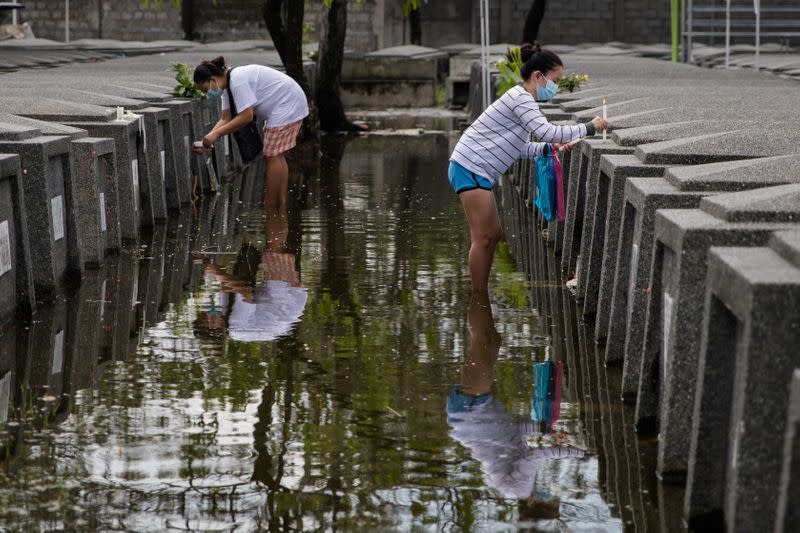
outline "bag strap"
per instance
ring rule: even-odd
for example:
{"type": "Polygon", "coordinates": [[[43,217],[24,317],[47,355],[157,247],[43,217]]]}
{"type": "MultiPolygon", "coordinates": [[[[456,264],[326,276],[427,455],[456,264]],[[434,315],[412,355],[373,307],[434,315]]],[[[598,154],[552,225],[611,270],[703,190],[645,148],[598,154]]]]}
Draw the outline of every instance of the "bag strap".
{"type": "Polygon", "coordinates": [[[231,83],[230,78],[233,68],[228,68],[226,74],[227,86],[227,90],[231,112],[231,118],[235,118],[238,113],[233,96],[231,88],[231,83]]]}

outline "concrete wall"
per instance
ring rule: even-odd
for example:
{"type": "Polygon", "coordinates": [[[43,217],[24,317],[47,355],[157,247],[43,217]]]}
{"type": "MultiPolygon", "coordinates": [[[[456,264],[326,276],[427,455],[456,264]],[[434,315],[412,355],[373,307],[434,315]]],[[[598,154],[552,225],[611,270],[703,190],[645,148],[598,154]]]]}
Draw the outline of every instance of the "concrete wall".
{"type": "MultiPolygon", "coordinates": [[[[618,41],[640,43],[669,42],[669,2],[650,0],[562,0],[549,3],[540,32],[540,41],[546,44],[618,41]]],[[[142,0],[71,0],[71,32],[74,39],[101,36],[107,38],[142,40],[182,38],[181,14],[173,7],[171,0],[162,0],[162,7],[143,7],[142,0]]],[[[194,28],[197,39],[205,42],[243,39],[262,39],[268,37],[261,12],[263,0],[182,0],[194,3],[194,28]]],[[[364,0],[359,3],[351,1],[348,6],[348,31],[346,45],[350,50],[361,52],[408,43],[409,28],[399,0],[364,0]]],[[[435,47],[460,42],[479,42],[479,0],[431,0],[421,6],[423,45],[435,47]]],[[[533,0],[502,0],[491,2],[491,42],[520,43],[525,17],[533,0]]],[[[30,21],[36,36],[63,40],[64,0],[28,0],[23,19],[30,21]]],[[[310,40],[318,40],[326,12],[322,0],[306,0],[306,19],[310,40]]],[[[798,7],[798,0],[763,0],[762,7],[798,7]]],[[[721,7],[725,0],[708,0],[721,7]]]]}
{"type": "MultiPolygon", "coordinates": [[[[216,0],[216,4],[207,1],[201,2],[195,1],[194,31],[196,39],[205,42],[213,42],[242,39],[264,39],[269,37],[263,18],[262,10],[263,0],[216,0]]],[[[346,47],[358,52],[364,52],[374,50],[380,47],[379,36],[382,24],[383,1],[366,0],[358,4],[351,2],[348,6],[348,31],[346,39],[346,47]]],[[[327,10],[321,0],[308,0],[306,4],[305,22],[307,26],[306,35],[315,42],[319,40],[327,10]]]]}
{"type": "MultiPolygon", "coordinates": [[[[87,38],[105,38],[148,41],[162,39],[175,39],[182,38],[181,15],[172,5],[171,0],[163,0],[163,5],[159,9],[152,0],[150,8],[144,7],[142,0],[70,0],[70,36],[72,40],[87,38]]],[[[61,0],[25,0],[26,9],[21,11],[21,19],[29,22],[36,36],[57,40],[64,40],[65,1],[61,0]]]]}
{"type": "MultiPolygon", "coordinates": [[[[561,43],[602,42],[616,40],[641,43],[656,42],[667,42],[669,35],[669,3],[650,0],[562,0],[550,3],[541,27],[539,40],[546,44],[561,43]]],[[[422,7],[423,33],[423,44],[434,47],[457,42],[480,42],[479,19],[479,5],[477,0],[452,0],[447,2],[430,2],[422,7]]],[[[521,42],[525,18],[533,0],[506,0],[501,2],[493,2],[490,6],[491,17],[490,30],[492,43],[502,42],[517,43],[521,42]]]]}
{"type": "Polygon", "coordinates": [[[213,42],[252,39],[262,39],[269,38],[265,25],[262,12],[263,0],[216,0],[215,2],[194,0],[194,27],[195,39],[206,42],[213,42]]]}

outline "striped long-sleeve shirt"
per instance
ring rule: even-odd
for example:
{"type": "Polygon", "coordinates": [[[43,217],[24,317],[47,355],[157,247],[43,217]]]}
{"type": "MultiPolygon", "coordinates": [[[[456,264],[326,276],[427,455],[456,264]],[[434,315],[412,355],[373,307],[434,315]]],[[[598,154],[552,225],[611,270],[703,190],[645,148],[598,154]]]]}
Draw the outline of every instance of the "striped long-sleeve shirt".
{"type": "Polygon", "coordinates": [[[516,86],[508,91],[497,100],[472,123],[462,136],[454,149],[450,159],[477,175],[485,177],[493,183],[519,158],[533,158],[543,153],[545,143],[566,143],[595,132],[592,124],[583,124],[559,126],[550,124],[540,110],[532,95],[521,86],[516,86]],[[541,142],[530,142],[531,136],[541,142]]]}

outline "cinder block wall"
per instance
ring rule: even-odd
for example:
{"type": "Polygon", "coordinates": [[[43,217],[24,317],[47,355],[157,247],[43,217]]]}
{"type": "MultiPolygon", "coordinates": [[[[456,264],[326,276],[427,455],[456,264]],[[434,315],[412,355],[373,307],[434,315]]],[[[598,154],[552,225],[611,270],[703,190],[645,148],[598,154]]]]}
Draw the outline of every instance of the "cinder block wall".
{"type": "MultiPolygon", "coordinates": [[[[562,0],[549,3],[538,39],[545,44],[620,41],[635,43],[669,42],[669,2],[662,0],[562,0]]],[[[153,0],[150,7],[143,7],[143,0],[70,0],[71,34],[73,39],[102,37],[130,40],[149,40],[183,38],[182,17],[170,0],[161,0],[161,7],[153,0]]],[[[268,38],[262,15],[262,0],[183,0],[184,6],[192,2],[195,38],[204,42],[268,38]]],[[[348,5],[348,29],[346,47],[358,53],[408,42],[409,29],[399,0],[364,0],[359,3],[351,0],[348,5]]],[[[460,42],[479,42],[479,0],[432,0],[422,4],[421,12],[423,45],[435,47],[460,42]]],[[[525,18],[534,0],[499,0],[491,2],[491,28],[492,42],[520,43],[525,18]]],[[[26,0],[22,18],[30,22],[37,36],[61,40],[64,36],[64,0],[26,0]]],[[[310,40],[318,40],[327,11],[321,0],[306,0],[306,18],[310,40]]],[[[798,7],[799,0],[762,0],[762,7],[798,7]]],[[[724,0],[707,0],[719,6],[724,5],[724,0]]],[[[737,18],[754,18],[748,14],[740,14],[737,18]]],[[[777,39],[764,38],[765,42],[777,39]]]]}
{"type": "MultiPolygon", "coordinates": [[[[270,38],[264,22],[262,8],[263,0],[216,0],[216,4],[209,2],[198,2],[194,0],[196,4],[194,22],[195,36],[199,41],[210,42],[243,39],[261,39],[270,38]]],[[[348,6],[348,29],[346,39],[346,47],[358,52],[370,51],[379,48],[378,37],[379,29],[375,24],[383,4],[374,0],[365,0],[360,3],[350,2],[348,6]]],[[[311,0],[306,2],[305,21],[307,25],[306,35],[315,43],[319,39],[327,9],[321,0],[311,0]]]]}
{"type": "MultiPolygon", "coordinates": [[[[640,43],[667,42],[669,38],[669,3],[650,0],[563,0],[549,3],[539,34],[539,40],[546,44],[560,43],[569,44],[588,42],[605,42],[615,40],[640,43]]],[[[422,6],[423,44],[436,47],[456,42],[480,42],[478,0],[452,0],[448,2],[430,2],[422,6]]],[[[507,0],[490,4],[490,30],[492,42],[520,43],[525,19],[534,0],[507,0]]]]}
{"type": "MultiPolygon", "coordinates": [[[[142,0],[70,0],[70,36],[72,40],[87,38],[101,38],[149,41],[163,39],[179,39],[183,37],[180,14],[173,6],[170,0],[162,0],[162,6],[157,8],[155,0],[151,1],[150,7],[144,7],[142,0]]],[[[63,41],[65,37],[65,2],[61,0],[25,0],[26,9],[21,11],[22,20],[29,22],[35,35],[39,37],[63,41]]]]}
{"type": "Polygon", "coordinates": [[[194,0],[194,31],[196,39],[205,42],[213,42],[250,39],[269,39],[262,13],[263,0],[219,0],[215,2],[194,0]]]}

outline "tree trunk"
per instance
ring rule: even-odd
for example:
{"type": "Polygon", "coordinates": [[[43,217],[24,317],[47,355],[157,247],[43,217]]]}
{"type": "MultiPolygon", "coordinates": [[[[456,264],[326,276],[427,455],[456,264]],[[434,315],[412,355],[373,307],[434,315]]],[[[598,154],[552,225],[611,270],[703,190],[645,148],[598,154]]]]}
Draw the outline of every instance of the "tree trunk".
{"type": "Polygon", "coordinates": [[[340,95],[341,75],[343,61],[347,16],[347,0],[333,0],[327,14],[327,22],[323,37],[320,42],[317,66],[316,93],[316,102],[319,110],[320,128],[326,131],[355,131],[360,129],[346,118],[340,95]]]}
{"type": "Polygon", "coordinates": [[[98,18],[97,31],[97,38],[102,40],[103,36],[103,26],[102,22],[104,17],[103,16],[103,0],[97,0],[97,14],[98,18]]]}
{"type": "Polygon", "coordinates": [[[309,115],[305,121],[301,135],[303,139],[318,139],[319,123],[317,111],[309,83],[304,71],[302,46],[304,11],[305,1],[289,0],[284,8],[283,0],[265,0],[262,7],[262,11],[265,24],[283,64],[287,75],[293,78],[301,87],[306,94],[309,110],[309,115]],[[287,21],[284,25],[284,15],[287,21]]]}
{"type": "Polygon", "coordinates": [[[540,26],[545,14],[546,6],[546,0],[534,0],[530,10],[527,15],[523,31],[522,42],[533,44],[537,39],[540,26]]]}
{"type": "Polygon", "coordinates": [[[420,9],[418,8],[411,11],[408,16],[409,20],[410,28],[410,39],[412,44],[417,45],[421,45],[422,37],[422,33],[420,9]]]}
{"type": "Polygon", "coordinates": [[[194,22],[195,12],[195,4],[194,0],[182,0],[181,7],[181,17],[182,27],[184,34],[184,39],[189,40],[195,40],[195,34],[194,22]]]}

